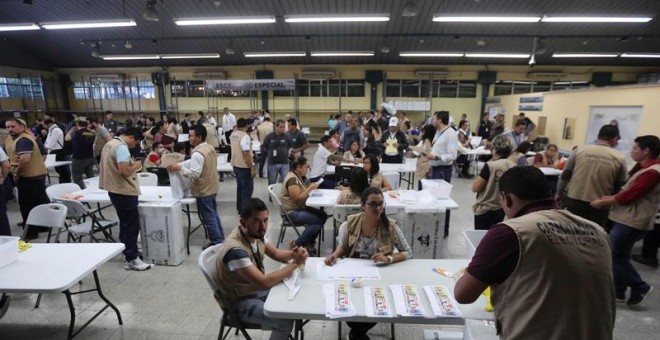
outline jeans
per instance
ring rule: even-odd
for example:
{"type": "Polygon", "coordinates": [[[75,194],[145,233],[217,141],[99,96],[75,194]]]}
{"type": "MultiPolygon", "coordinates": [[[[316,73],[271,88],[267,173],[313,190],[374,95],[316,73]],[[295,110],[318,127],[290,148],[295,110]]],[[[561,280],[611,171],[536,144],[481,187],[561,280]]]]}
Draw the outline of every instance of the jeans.
{"type": "Polygon", "coordinates": [[[629,286],[632,293],[644,292],[648,287],[648,284],[642,279],[637,271],[630,262],[631,251],[635,243],[643,238],[649,232],[632,228],[622,224],[614,222],[610,231],[610,237],[612,250],[613,270],[615,289],[617,296],[623,296],[629,286]]]}
{"type": "Polygon", "coordinates": [[[441,166],[432,166],[431,177],[431,179],[442,179],[449,183],[451,182],[452,174],[452,165],[443,165],[441,166]]]}
{"type": "MultiPolygon", "coordinates": [[[[71,183],[71,170],[69,165],[65,165],[63,166],[59,166],[54,169],[58,174],[59,178],[58,183],[71,183]]],[[[53,152],[56,156],[56,161],[70,161],[70,156],[64,154],[62,149],[53,152]]]]}
{"type": "Polygon", "coordinates": [[[119,221],[120,232],[119,237],[120,241],[126,246],[123,252],[126,261],[130,262],[131,261],[138,257],[138,253],[137,240],[140,229],[138,206],[138,196],[130,196],[108,192],[108,194],[112,204],[115,208],[119,221]]]}
{"type": "Polygon", "coordinates": [[[398,164],[403,163],[403,159],[401,155],[390,156],[390,155],[383,154],[382,157],[382,163],[393,163],[398,164]]]}
{"type": "Polygon", "coordinates": [[[318,182],[321,178],[323,178],[323,182],[319,185],[319,189],[336,189],[337,185],[334,175],[327,175],[325,176],[321,176],[313,178],[310,178],[310,182],[314,183],[318,182]]]}
{"type": "Polygon", "coordinates": [[[85,189],[86,187],[83,181],[83,173],[88,178],[94,177],[94,173],[93,169],[95,161],[92,157],[88,159],[73,159],[71,167],[72,168],[73,182],[81,187],[81,189],[85,189]]]}
{"type": "Polygon", "coordinates": [[[657,262],[657,257],[660,240],[660,224],[655,224],[654,229],[649,232],[644,238],[642,249],[642,256],[647,259],[656,260],[657,262]]]}
{"type": "Polygon", "coordinates": [[[223,243],[225,238],[223,229],[217,210],[216,194],[203,197],[196,197],[196,202],[203,224],[207,231],[211,245],[223,243]]]}
{"type": "Polygon", "coordinates": [[[567,210],[572,213],[579,216],[598,224],[602,227],[609,232],[610,230],[610,224],[608,218],[609,210],[605,209],[597,209],[590,206],[590,202],[583,201],[564,196],[562,200],[565,205],[567,210]]]}
{"type": "Polygon", "coordinates": [[[7,212],[7,204],[5,200],[5,186],[10,185],[5,180],[0,186],[0,236],[11,236],[11,231],[8,219],[7,212]]]}
{"type": "Polygon", "coordinates": [[[254,186],[254,182],[249,168],[245,168],[233,167],[234,173],[236,177],[237,185],[237,199],[236,204],[237,210],[240,214],[242,203],[252,197],[254,186]]]}
{"type": "Polygon", "coordinates": [[[289,164],[271,164],[269,161],[268,170],[268,185],[276,183],[274,182],[282,183],[285,177],[289,171],[289,164]],[[279,181],[278,179],[279,176],[279,181]]]}
{"type": "Polygon", "coordinates": [[[306,225],[306,228],[295,242],[297,246],[311,245],[318,236],[328,217],[324,211],[310,207],[299,210],[295,210],[288,212],[288,215],[296,225],[306,225]]]}
{"type": "Polygon", "coordinates": [[[261,291],[256,293],[256,297],[238,301],[233,304],[233,307],[237,317],[245,323],[256,324],[261,325],[262,329],[272,330],[269,340],[287,340],[294,324],[294,320],[280,319],[273,319],[264,315],[264,304],[268,294],[268,291],[261,291]]]}
{"type": "MultiPolygon", "coordinates": [[[[263,177],[263,172],[267,159],[267,153],[261,152],[258,156],[259,161],[258,170],[259,177],[263,177]]],[[[270,175],[270,170],[269,173],[270,175]]]]}

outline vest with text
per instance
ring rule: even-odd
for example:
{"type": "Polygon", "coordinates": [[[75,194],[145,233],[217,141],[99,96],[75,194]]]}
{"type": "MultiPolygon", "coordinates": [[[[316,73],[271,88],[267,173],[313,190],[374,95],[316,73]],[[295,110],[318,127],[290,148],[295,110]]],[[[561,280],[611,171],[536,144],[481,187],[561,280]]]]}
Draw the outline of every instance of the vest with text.
{"type": "MultiPolygon", "coordinates": [[[[248,134],[246,132],[238,129],[235,129],[230,136],[231,156],[231,165],[235,167],[242,168],[249,168],[247,161],[245,160],[245,156],[241,147],[241,139],[248,134]]],[[[252,157],[252,152],[250,149],[250,157],[252,157]]]]}
{"type": "Polygon", "coordinates": [[[502,208],[499,198],[499,181],[502,175],[509,169],[517,165],[507,158],[503,158],[493,161],[488,161],[487,164],[489,169],[490,175],[485,187],[477,193],[475,204],[473,206],[474,215],[480,215],[490,211],[495,211],[502,208]]]}
{"type": "Polygon", "coordinates": [[[38,144],[34,137],[25,132],[20,134],[14,140],[10,135],[5,142],[5,149],[6,149],[10,164],[10,169],[12,173],[16,173],[19,163],[20,156],[16,150],[17,143],[20,139],[27,138],[32,144],[32,154],[29,162],[21,168],[21,172],[17,174],[20,176],[18,177],[29,178],[41,176],[45,176],[48,172],[45,166],[45,161],[38,144]]]}
{"type": "Polygon", "coordinates": [[[580,146],[576,149],[575,164],[568,189],[568,197],[587,202],[591,202],[604,196],[614,194],[620,170],[624,165],[624,154],[606,145],[598,144],[580,146]]]}

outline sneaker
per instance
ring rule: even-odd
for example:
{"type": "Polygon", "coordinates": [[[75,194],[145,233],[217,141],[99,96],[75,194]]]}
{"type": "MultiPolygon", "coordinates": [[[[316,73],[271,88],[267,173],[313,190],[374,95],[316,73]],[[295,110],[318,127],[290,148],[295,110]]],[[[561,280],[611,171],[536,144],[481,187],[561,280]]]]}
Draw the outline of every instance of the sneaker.
{"type": "Polygon", "coordinates": [[[153,266],[152,264],[148,264],[144,262],[138,257],[131,261],[125,261],[124,264],[124,268],[127,270],[144,271],[149,269],[153,266]]]}
{"type": "Polygon", "coordinates": [[[645,256],[634,254],[636,255],[632,255],[632,259],[636,262],[649,266],[653,268],[658,268],[658,260],[644,257],[645,256]]]}
{"type": "Polygon", "coordinates": [[[616,294],[616,302],[619,303],[625,303],[626,301],[625,293],[623,294],[616,294]]]}
{"type": "Polygon", "coordinates": [[[652,293],[654,289],[653,286],[649,285],[647,290],[646,291],[638,292],[632,292],[630,297],[627,302],[628,307],[634,307],[639,305],[652,293]]]}

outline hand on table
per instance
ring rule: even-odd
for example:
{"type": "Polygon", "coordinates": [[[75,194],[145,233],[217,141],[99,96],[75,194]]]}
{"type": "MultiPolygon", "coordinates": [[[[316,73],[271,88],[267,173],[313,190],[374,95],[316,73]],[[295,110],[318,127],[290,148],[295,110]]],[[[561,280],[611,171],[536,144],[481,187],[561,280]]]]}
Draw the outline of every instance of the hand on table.
{"type": "Polygon", "coordinates": [[[308,257],[308,254],[306,248],[301,246],[297,246],[293,248],[292,253],[292,259],[295,264],[299,265],[303,265],[308,257]]]}
{"type": "Polygon", "coordinates": [[[332,255],[327,256],[324,260],[325,265],[330,266],[331,266],[337,263],[337,259],[338,260],[334,254],[330,254],[332,255]]]}
{"type": "Polygon", "coordinates": [[[389,263],[389,259],[388,258],[385,254],[381,253],[375,253],[371,258],[372,261],[376,263],[389,263]]]}

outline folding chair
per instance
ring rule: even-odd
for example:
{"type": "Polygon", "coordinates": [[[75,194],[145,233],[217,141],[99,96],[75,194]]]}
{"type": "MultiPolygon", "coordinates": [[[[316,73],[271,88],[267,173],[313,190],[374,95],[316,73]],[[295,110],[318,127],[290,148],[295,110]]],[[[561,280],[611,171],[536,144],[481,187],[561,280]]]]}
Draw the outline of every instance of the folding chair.
{"type": "Polygon", "coordinates": [[[232,328],[236,328],[236,336],[240,330],[245,339],[252,340],[246,330],[249,329],[261,329],[260,325],[254,324],[248,324],[243,322],[239,319],[230,303],[224,298],[220,292],[220,284],[217,280],[216,261],[220,251],[222,248],[222,244],[218,244],[205,249],[200,255],[198,261],[198,265],[214,294],[214,295],[220,299],[226,308],[221,308],[223,313],[221,320],[220,331],[219,330],[218,340],[225,340],[230,333],[232,328]],[[228,328],[226,334],[225,331],[226,326],[228,328]]]}
{"type": "Polygon", "coordinates": [[[351,171],[354,167],[352,166],[340,165],[335,167],[335,175],[336,183],[338,184],[342,184],[346,185],[348,184],[343,181],[347,180],[351,171]]]}
{"type": "Polygon", "coordinates": [[[53,201],[56,199],[61,198],[62,195],[67,194],[81,190],[80,185],[73,183],[64,183],[52,185],[46,188],[46,193],[50,200],[53,201]]]}
{"type": "Polygon", "coordinates": [[[282,221],[281,227],[277,242],[276,247],[279,248],[280,243],[283,242],[287,227],[288,228],[293,228],[297,235],[300,236],[301,234],[298,228],[305,228],[305,225],[296,225],[290,218],[285,210],[282,206],[279,194],[282,189],[282,185],[283,184],[279,183],[268,185],[268,191],[271,198],[273,202],[276,206],[279,211],[282,221]]]}
{"type": "Polygon", "coordinates": [[[334,231],[333,244],[333,252],[336,248],[337,238],[339,229],[342,224],[347,221],[348,215],[356,214],[362,212],[361,205],[337,205],[333,207],[333,227],[334,231]]]}
{"type": "Polygon", "coordinates": [[[99,232],[103,234],[106,239],[103,241],[116,242],[108,231],[114,226],[118,225],[118,221],[109,221],[101,219],[97,216],[95,211],[91,210],[80,202],[76,200],[60,198],[54,199],[55,203],[60,203],[67,207],[68,211],[67,218],[74,220],[76,224],[68,227],[68,230],[73,240],[81,243],[84,236],[89,236],[91,241],[97,242],[101,241],[93,235],[99,232]]]}
{"type": "Polygon", "coordinates": [[[158,184],[158,175],[148,172],[141,172],[137,174],[138,181],[140,186],[157,186],[158,184]]]}
{"type": "Polygon", "coordinates": [[[149,173],[154,174],[157,176],[157,184],[161,186],[168,186],[170,185],[169,174],[166,168],[156,167],[149,167],[145,170],[149,173]]]}

